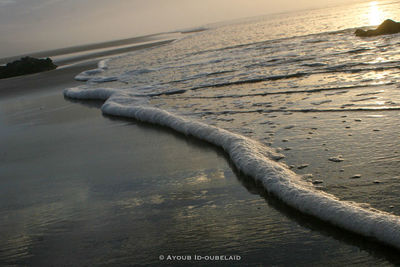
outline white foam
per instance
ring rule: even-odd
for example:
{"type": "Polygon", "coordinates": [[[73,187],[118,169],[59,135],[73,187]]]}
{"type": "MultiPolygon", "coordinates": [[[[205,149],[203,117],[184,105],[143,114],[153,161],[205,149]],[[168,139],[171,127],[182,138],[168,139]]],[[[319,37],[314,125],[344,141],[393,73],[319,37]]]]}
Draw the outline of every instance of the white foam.
{"type": "Polygon", "coordinates": [[[87,81],[94,83],[103,83],[107,82],[118,81],[119,79],[119,77],[115,76],[97,76],[93,78],[91,78],[87,81]]]}
{"type": "Polygon", "coordinates": [[[117,77],[93,77],[93,76],[101,73],[108,69],[108,62],[110,62],[112,58],[107,58],[109,59],[105,59],[98,62],[98,65],[96,69],[93,69],[81,72],[81,73],[75,76],[75,80],[80,81],[87,81],[102,82],[106,82],[112,80],[114,80],[113,81],[117,79],[117,77]]]}
{"type": "Polygon", "coordinates": [[[100,69],[91,69],[93,70],[89,70],[82,72],[79,74],[75,76],[75,80],[80,81],[87,81],[91,79],[93,75],[99,74],[100,73],[104,71],[100,69]]]}
{"type": "Polygon", "coordinates": [[[109,58],[99,61],[98,65],[98,69],[104,70],[108,69],[108,64],[111,60],[113,58],[109,58]]]}
{"type": "Polygon", "coordinates": [[[65,89],[63,94],[67,97],[76,99],[95,100],[107,100],[112,95],[120,91],[118,89],[106,88],[87,89],[86,87],[85,87],[75,87],[73,88],[65,89]]]}
{"type": "Polygon", "coordinates": [[[106,82],[117,81],[119,78],[116,76],[92,76],[94,75],[103,72],[96,69],[92,69],[94,70],[85,71],[75,76],[75,80],[80,81],[88,81],[94,83],[102,83],[106,82]]]}
{"type": "Polygon", "coordinates": [[[83,99],[107,99],[101,109],[104,114],[127,117],[146,122],[168,127],[186,135],[195,137],[206,141],[222,148],[228,153],[232,161],[240,171],[262,183],[267,191],[280,199],[288,205],[306,214],[311,215],[352,232],[365,236],[374,238],[382,242],[400,249],[400,217],[391,214],[366,207],[356,203],[340,200],[334,196],[314,189],[312,184],[302,180],[300,176],[293,172],[285,165],[275,161],[280,155],[256,141],[220,128],[212,126],[173,114],[164,110],[148,106],[144,98],[133,98],[116,89],[98,89],[72,88],[64,91],[67,97],[83,99]]]}

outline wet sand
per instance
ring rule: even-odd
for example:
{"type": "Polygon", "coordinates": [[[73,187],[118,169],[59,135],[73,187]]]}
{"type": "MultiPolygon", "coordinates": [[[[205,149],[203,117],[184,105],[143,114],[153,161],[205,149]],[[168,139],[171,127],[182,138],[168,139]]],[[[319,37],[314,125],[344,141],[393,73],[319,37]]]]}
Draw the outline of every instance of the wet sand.
{"type": "Polygon", "coordinates": [[[0,80],[0,99],[7,97],[11,97],[21,95],[30,95],[34,93],[42,91],[46,91],[50,89],[55,89],[55,90],[79,84],[74,78],[77,74],[81,72],[89,69],[96,68],[97,64],[97,60],[93,60],[85,63],[75,65],[65,68],[56,69],[48,72],[45,72],[28,75],[21,77],[22,76],[5,79],[0,80]]]}
{"type": "MultiPolygon", "coordinates": [[[[112,48],[123,46],[132,46],[132,48],[135,44],[150,43],[157,42],[168,37],[169,40],[174,33],[168,34],[152,34],[152,35],[136,37],[106,42],[89,44],[76,46],[57,49],[45,51],[29,53],[30,54],[8,57],[4,58],[0,58],[0,64],[4,64],[18,59],[23,56],[29,55],[29,56],[42,58],[43,57],[53,57],[81,52],[85,52],[93,50],[104,49],[115,50],[112,48]]],[[[120,52],[128,52],[126,51],[117,51],[120,52]]],[[[115,51],[112,53],[115,54],[115,51]]]]}
{"type": "Polygon", "coordinates": [[[383,265],[400,264],[399,255],[391,249],[340,230],[293,211],[267,195],[264,190],[250,179],[239,174],[231,167],[223,151],[209,145],[162,128],[119,118],[104,117],[99,109],[100,102],[72,102],[63,98],[62,89],[79,84],[71,78],[90,65],[83,65],[54,71],[0,81],[0,224],[0,265],[58,266],[113,265],[117,266],[174,264],[203,266],[207,264],[236,265],[319,265],[341,266],[353,264],[366,265],[383,265]],[[160,256],[213,256],[217,255],[240,256],[240,261],[176,261],[160,260],[160,256]]]}

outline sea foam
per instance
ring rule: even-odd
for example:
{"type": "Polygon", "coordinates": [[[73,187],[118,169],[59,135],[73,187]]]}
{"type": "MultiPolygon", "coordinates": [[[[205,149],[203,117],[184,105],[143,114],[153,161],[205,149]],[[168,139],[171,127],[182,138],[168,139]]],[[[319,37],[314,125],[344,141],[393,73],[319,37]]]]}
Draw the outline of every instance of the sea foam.
{"type": "Polygon", "coordinates": [[[262,184],[267,191],[288,205],[304,213],[352,232],[378,240],[384,243],[400,249],[400,218],[392,214],[363,206],[354,202],[342,201],[330,194],[316,190],[311,183],[306,182],[297,174],[292,171],[285,165],[276,161],[282,156],[271,149],[256,141],[220,128],[202,123],[189,118],[183,117],[161,109],[149,106],[146,97],[133,97],[120,90],[103,88],[99,89],[87,89],[83,87],[65,89],[64,94],[68,98],[106,100],[101,109],[104,114],[132,118],[137,120],[167,127],[183,134],[201,139],[224,149],[239,170],[262,184]]]}
{"type": "Polygon", "coordinates": [[[81,73],[75,76],[75,80],[80,81],[88,81],[90,80],[96,82],[104,82],[108,81],[109,77],[104,77],[104,80],[103,80],[99,77],[92,77],[95,75],[100,74],[106,70],[108,69],[108,62],[113,58],[109,58],[107,59],[101,60],[98,64],[97,68],[81,72],[81,73]]]}

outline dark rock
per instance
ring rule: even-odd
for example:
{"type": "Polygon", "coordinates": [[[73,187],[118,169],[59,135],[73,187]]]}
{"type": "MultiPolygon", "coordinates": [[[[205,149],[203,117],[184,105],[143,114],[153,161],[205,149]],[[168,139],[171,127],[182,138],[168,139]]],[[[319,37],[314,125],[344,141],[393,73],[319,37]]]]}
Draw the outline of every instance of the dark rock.
{"type": "Polygon", "coordinates": [[[0,79],[23,75],[36,73],[55,69],[57,67],[50,58],[43,59],[39,59],[30,57],[24,57],[19,60],[9,63],[4,66],[0,66],[0,79]]]}
{"type": "Polygon", "coordinates": [[[379,25],[377,29],[373,30],[367,30],[367,31],[360,29],[355,30],[355,35],[361,37],[369,37],[381,35],[399,33],[400,31],[400,23],[389,19],[388,19],[383,22],[383,23],[379,25]]]}

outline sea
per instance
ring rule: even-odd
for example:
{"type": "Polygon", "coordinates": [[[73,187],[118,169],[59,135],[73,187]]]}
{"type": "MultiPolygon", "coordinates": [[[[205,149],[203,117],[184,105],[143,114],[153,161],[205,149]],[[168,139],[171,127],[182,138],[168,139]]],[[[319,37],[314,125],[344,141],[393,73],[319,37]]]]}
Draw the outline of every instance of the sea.
{"type": "Polygon", "coordinates": [[[167,127],[184,134],[204,140],[224,150],[235,168],[262,185],[269,194],[298,211],[345,230],[400,248],[399,155],[400,142],[399,135],[400,91],[398,82],[400,77],[400,34],[361,38],[353,35],[356,28],[373,28],[387,18],[398,20],[400,16],[400,1],[373,1],[344,6],[265,16],[211,25],[190,33],[169,44],[118,56],[100,62],[98,68],[81,73],[75,78],[86,83],[80,87],[65,89],[65,96],[71,98],[105,100],[101,110],[105,114],[130,118],[167,127]]]}
{"type": "MultiPolygon", "coordinates": [[[[105,116],[127,118],[171,129],[175,132],[204,141],[223,150],[233,169],[262,196],[290,211],[291,217],[300,218],[305,226],[313,220],[313,231],[326,231],[325,225],[331,229],[328,234],[339,232],[346,236],[345,240],[357,239],[355,248],[375,255],[387,249],[400,250],[400,133],[400,34],[361,38],[354,35],[356,28],[373,29],[386,19],[400,20],[400,1],[373,1],[309,10],[269,15],[213,24],[182,32],[179,38],[170,43],[112,57],[99,62],[98,68],[82,72],[75,77],[83,85],[65,89],[64,94],[67,99],[104,101],[100,109],[105,116]],[[365,240],[368,244],[360,247],[365,240]]],[[[221,227],[219,233],[232,230],[221,227]]],[[[195,241],[197,237],[195,233],[189,231],[195,241]]],[[[274,236],[291,234],[286,232],[274,236]]],[[[118,135],[109,138],[119,139],[118,135]]]]}

